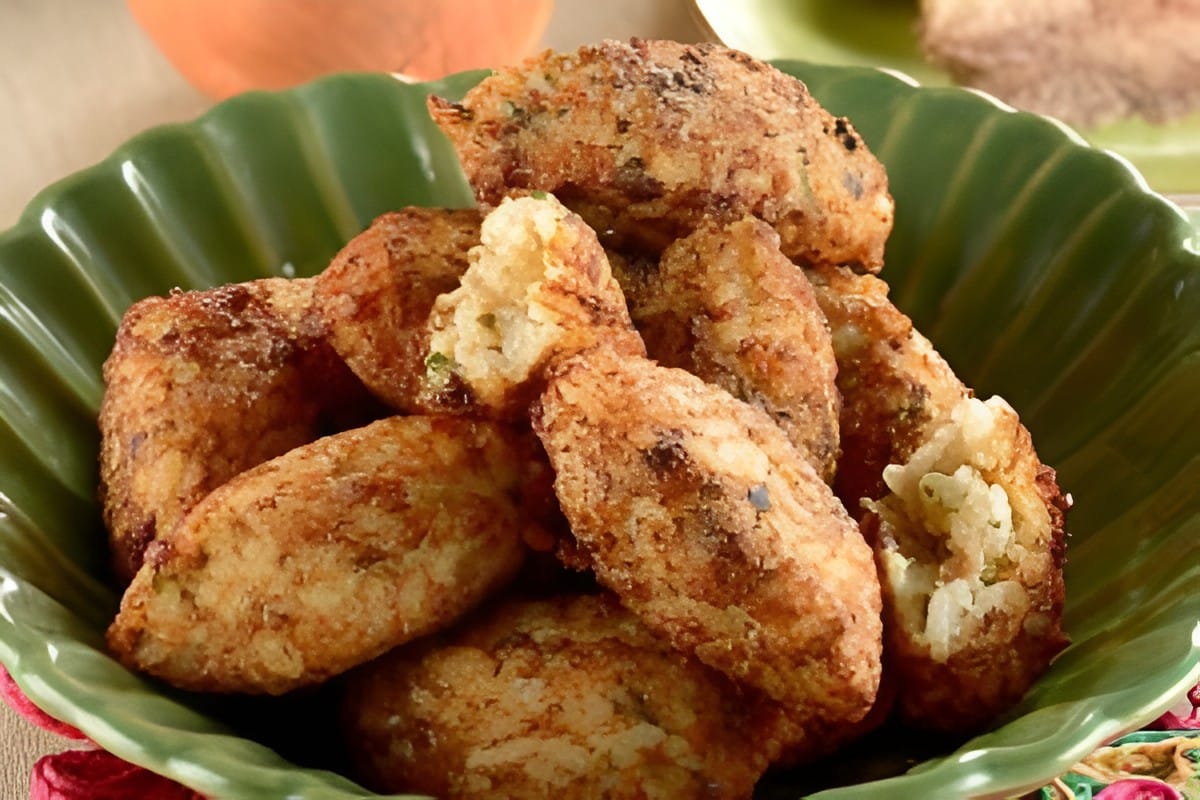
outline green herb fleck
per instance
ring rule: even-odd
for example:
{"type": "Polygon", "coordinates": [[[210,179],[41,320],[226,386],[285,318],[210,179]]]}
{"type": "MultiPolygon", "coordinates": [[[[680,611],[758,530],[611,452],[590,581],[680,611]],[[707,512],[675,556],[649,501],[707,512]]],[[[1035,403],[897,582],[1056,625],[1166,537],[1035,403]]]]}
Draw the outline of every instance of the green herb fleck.
{"type": "Polygon", "coordinates": [[[530,195],[533,199],[542,200],[546,200],[549,198],[549,194],[545,191],[541,190],[535,190],[530,193],[530,195]]]}
{"type": "Polygon", "coordinates": [[[495,313],[489,313],[480,314],[477,320],[480,325],[491,330],[496,330],[497,320],[495,313]]]}
{"type": "Polygon", "coordinates": [[[436,389],[441,389],[445,387],[449,380],[452,372],[458,365],[453,359],[439,352],[433,352],[425,358],[426,380],[436,389]]]}

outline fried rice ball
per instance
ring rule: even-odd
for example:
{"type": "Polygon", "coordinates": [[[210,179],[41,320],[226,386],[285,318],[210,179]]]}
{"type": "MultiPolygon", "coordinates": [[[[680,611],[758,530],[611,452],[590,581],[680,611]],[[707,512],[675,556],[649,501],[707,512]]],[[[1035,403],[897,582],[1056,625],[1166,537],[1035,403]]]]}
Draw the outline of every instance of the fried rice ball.
{"type": "Polygon", "coordinates": [[[364,421],[377,410],[366,391],[326,343],[320,321],[311,311],[313,283],[308,279],[269,278],[202,291],[177,292],[136,302],[123,316],[113,350],[103,366],[105,389],[98,420],[101,437],[99,494],[118,579],[128,582],[137,571],[148,543],[170,531],[198,501],[236,474],[336,429],[364,421]]]}
{"type": "Polygon", "coordinates": [[[767,415],[684,371],[660,367],[647,360],[622,357],[601,346],[554,365],[532,422],[554,469],[556,495],[577,542],[599,579],[651,628],[679,648],[744,685],[751,686],[787,707],[797,720],[858,721],[872,705],[880,679],[881,599],[870,547],[825,483],[767,415]]]}
{"type": "Polygon", "coordinates": [[[349,674],[342,714],[347,740],[364,782],[382,791],[427,793],[448,800],[503,797],[510,798],[748,798],[776,747],[757,721],[756,705],[720,676],[667,645],[609,595],[562,596],[537,602],[509,602],[456,629],[451,635],[399,649],[349,674]]]}
{"type": "Polygon", "coordinates": [[[443,627],[508,582],[521,565],[526,549],[522,539],[535,524],[518,501],[528,484],[550,482],[545,463],[532,437],[494,424],[449,417],[393,417],[317,440],[242,473],[204,498],[178,526],[148,547],[145,562],[123,597],[119,613],[108,632],[108,645],[123,663],[183,688],[203,691],[278,694],[317,683],[410,640],[443,627]]]}
{"type": "Polygon", "coordinates": [[[345,245],[316,279],[315,304],[329,331],[329,342],[370,390],[396,410],[419,414],[424,408],[421,398],[428,345],[427,318],[437,296],[455,289],[468,264],[467,251],[480,243],[480,213],[476,210],[452,210],[411,207],[379,216],[369,227],[345,245]]]}
{"type": "Polygon", "coordinates": [[[843,402],[842,453],[834,488],[854,513],[875,550],[883,585],[888,665],[896,676],[898,713],[918,726],[959,732],[978,729],[1022,696],[1067,642],[1062,627],[1065,498],[1051,468],[1041,463],[1016,413],[1003,399],[977,400],[930,343],[888,299],[886,284],[871,275],[856,275],[844,267],[807,270],[831,329],[843,402]]]}
{"type": "Polygon", "coordinates": [[[657,252],[710,217],[728,223],[751,213],[777,229],[785,255],[812,264],[851,264],[874,272],[880,268],[894,213],[885,172],[848,120],[834,117],[817,104],[800,81],[742,53],[711,44],[692,45],[635,39],[629,42],[605,41],[568,53],[549,52],[486,78],[458,103],[431,97],[430,113],[454,144],[469,181],[482,202],[493,204],[514,189],[552,191],[599,232],[610,232],[605,244],[657,252]]]}
{"type": "Polygon", "coordinates": [[[614,268],[650,357],[664,366],[682,368],[767,412],[827,483],[834,477],[839,449],[840,396],[835,384],[837,368],[826,320],[817,304],[810,283],[779,250],[779,237],[767,224],[750,217],[722,226],[706,220],[692,234],[670,245],[656,262],[614,261],[614,268]]]}
{"type": "Polygon", "coordinates": [[[434,403],[453,410],[457,406],[502,419],[527,418],[527,408],[540,389],[539,374],[550,358],[589,347],[602,338],[629,355],[644,355],[644,345],[633,328],[623,295],[593,230],[550,195],[505,199],[483,219],[481,246],[471,252],[469,268],[457,289],[436,299],[428,321],[430,331],[426,381],[434,403]]]}

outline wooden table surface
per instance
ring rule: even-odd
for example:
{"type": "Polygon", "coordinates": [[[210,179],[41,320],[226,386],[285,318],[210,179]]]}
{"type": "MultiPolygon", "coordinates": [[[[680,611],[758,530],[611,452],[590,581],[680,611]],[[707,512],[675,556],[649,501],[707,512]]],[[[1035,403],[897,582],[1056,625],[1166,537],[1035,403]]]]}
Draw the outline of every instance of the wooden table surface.
{"type": "MultiPolygon", "coordinates": [[[[3,128],[0,150],[0,231],[12,225],[27,202],[43,187],[101,159],[134,134],[156,124],[193,119],[213,103],[184,82],[137,26],[121,0],[4,0],[0,7],[0,118],[3,128]]],[[[542,43],[561,50],[601,38],[655,37],[697,42],[704,38],[684,0],[559,0],[542,43]]],[[[28,724],[0,702],[0,798],[11,800],[28,797],[30,769],[37,759],[70,744],[28,724]]]]}

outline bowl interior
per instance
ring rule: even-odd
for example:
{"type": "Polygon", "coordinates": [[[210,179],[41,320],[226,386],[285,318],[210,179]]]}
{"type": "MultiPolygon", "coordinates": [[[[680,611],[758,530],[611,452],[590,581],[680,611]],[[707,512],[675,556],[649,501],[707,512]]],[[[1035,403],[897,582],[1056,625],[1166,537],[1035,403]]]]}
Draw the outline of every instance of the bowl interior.
{"type": "MultiPolygon", "coordinates": [[[[1077,504],[1070,518],[1067,627],[1075,643],[1000,726],[968,742],[930,742],[883,732],[821,769],[772,777],[762,788],[765,797],[820,789],[826,798],[967,796],[1011,793],[1051,778],[1108,738],[1151,719],[1200,676],[1200,594],[1188,590],[1200,577],[1200,268],[1197,235],[1181,211],[1147,190],[1138,174],[1051,121],[1001,107],[975,94],[949,88],[922,88],[875,70],[783,62],[833,113],[848,116],[887,167],[898,209],[885,272],[895,298],[980,394],[1002,393],[1016,407],[1077,504]]],[[[96,166],[42,192],[0,242],[0,618],[0,659],[31,699],[115,753],[218,797],[373,797],[335,772],[338,763],[277,731],[299,728],[322,699],[318,694],[291,702],[227,700],[172,691],[120,668],[104,652],[103,633],[116,607],[95,493],[100,368],[123,309],[144,295],[270,275],[306,275],[318,272],[341,245],[383,211],[409,205],[465,206],[473,202],[451,151],[423,110],[427,92],[458,96],[482,76],[471,72],[436,84],[406,85],[380,75],[339,75],[287,92],[240,95],[192,123],[151,130],[96,166]]]]}

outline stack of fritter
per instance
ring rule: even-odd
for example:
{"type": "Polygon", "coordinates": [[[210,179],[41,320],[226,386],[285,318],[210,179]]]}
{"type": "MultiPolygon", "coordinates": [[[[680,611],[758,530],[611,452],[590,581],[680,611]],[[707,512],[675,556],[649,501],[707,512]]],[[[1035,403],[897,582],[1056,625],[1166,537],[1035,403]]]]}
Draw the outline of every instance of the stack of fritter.
{"type": "Polygon", "coordinates": [[[430,110],[456,148],[481,210],[404,209],[378,219],[314,279],[272,280],[142,301],[126,315],[104,374],[102,489],[119,573],[132,579],[108,641],[122,661],[187,689],[278,694],[342,676],[342,724],[361,779],[380,789],[465,797],[747,797],[764,770],[822,755],[894,715],[909,724],[954,731],[975,730],[1019,698],[1062,646],[1063,497],[1011,408],[998,398],[979,402],[890,301],[878,273],[893,213],[884,171],[847,120],[831,117],[794,78],[722,47],[632,40],[542,56],[486,79],[458,104],[431,97],[430,110]]]}

